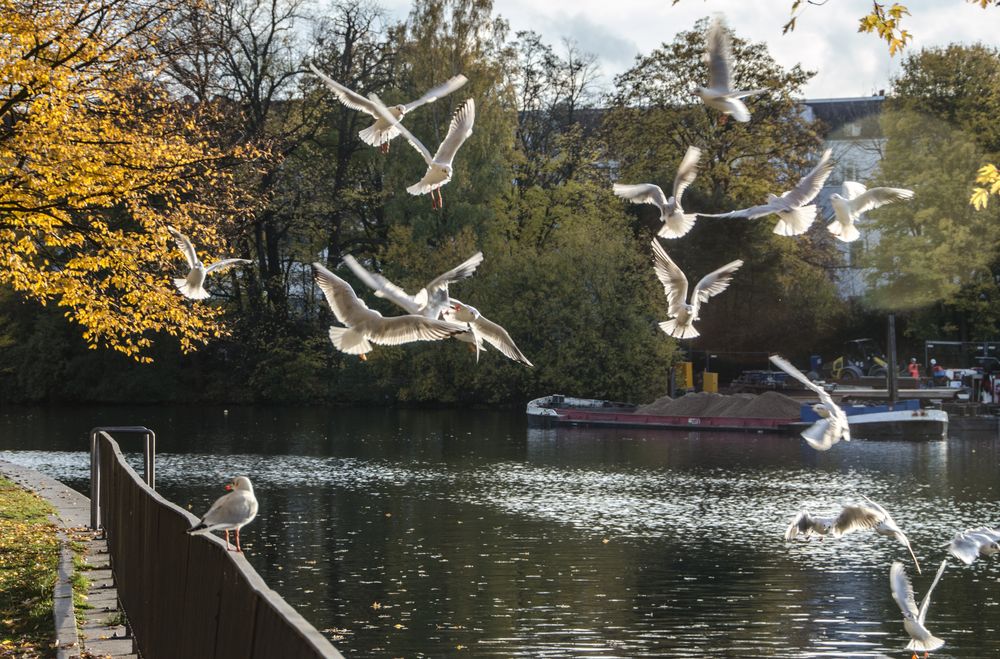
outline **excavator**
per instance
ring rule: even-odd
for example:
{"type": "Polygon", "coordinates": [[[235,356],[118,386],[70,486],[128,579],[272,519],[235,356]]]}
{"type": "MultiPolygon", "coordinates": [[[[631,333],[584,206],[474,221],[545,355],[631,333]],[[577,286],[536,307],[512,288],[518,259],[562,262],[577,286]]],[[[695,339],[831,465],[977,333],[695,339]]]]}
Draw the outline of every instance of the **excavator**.
{"type": "Polygon", "coordinates": [[[845,341],[842,355],[833,361],[831,367],[831,376],[833,380],[840,382],[859,381],[863,376],[878,377],[884,377],[887,372],[887,361],[883,352],[875,340],[868,338],[845,341]]]}

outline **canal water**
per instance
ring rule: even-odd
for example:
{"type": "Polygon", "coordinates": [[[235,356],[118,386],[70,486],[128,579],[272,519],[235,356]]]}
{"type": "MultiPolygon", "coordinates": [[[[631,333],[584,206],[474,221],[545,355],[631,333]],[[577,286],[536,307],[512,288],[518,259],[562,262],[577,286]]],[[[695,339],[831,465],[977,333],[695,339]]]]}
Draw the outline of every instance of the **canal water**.
{"type": "MultiPolygon", "coordinates": [[[[889,592],[889,567],[902,560],[921,599],[956,529],[1000,523],[1000,485],[997,437],[988,435],[925,443],[853,441],[819,454],[791,436],[590,429],[530,430],[517,412],[304,408],[234,408],[178,406],[139,408],[0,408],[0,457],[41,470],[87,491],[87,430],[96,425],[146,424],[158,433],[158,490],[180,505],[202,513],[234,474],[251,476],[260,502],[260,517],[242,535],[247,557],[264,579],[350,656],[753,657],[909,657],[901,615],[889,592]],[[793,514],[803,507],[821,514],[864,494],[883,504],[908,534],[925,573],[918,576],[903,546],[863,531],[837,540],[784,543],[783,532],[793,514]]],[[[1000,657],[1000,557],[966,566],[952,560],[935,592],[926,625],[948,644],[933,657],[1000,657]]]]}

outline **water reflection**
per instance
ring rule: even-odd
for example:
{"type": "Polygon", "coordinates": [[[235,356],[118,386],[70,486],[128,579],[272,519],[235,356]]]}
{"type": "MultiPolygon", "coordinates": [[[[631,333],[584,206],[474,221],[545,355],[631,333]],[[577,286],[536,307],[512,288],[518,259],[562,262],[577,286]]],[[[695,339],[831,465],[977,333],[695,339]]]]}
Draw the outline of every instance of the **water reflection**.
{"type": "MultiPolygon", "coordinates": [[[[158,482],[165,496],[197,512],[207,507],[233,473],[250,474],[261,499],[260,515],[244,536],[248,557],[265,579],[350,655],[442,656],[462,649],[479,656],[908,656],[900,615],[888,591],[888,567],[893,560],[909,561],[905,549],[890,539],[861,532],[836,541],[783,543],[784,526],[802,506],[820,513],[863,493],[884,504],[906,530],[922,563],[934,566],[953,530],[998,520],[997,445],[993,438],[924,443],[855,441],[821,454],[786,436],[579,429],[560,431],[526,429],[519,414],[321,409],[85,409],[66,411],[12,410],[0,416],[4,458],[37,467],[83,488],[89,473],[83,448],[88,428],[103,423],[146,423],[159,434],[158,482]]],[[[953,563],[935,593],[928,626],[949,644],[934,657],[1000,657],[1000,599],[994,591],[1000,563],[981,561],[969,568],[953,563]]],[[[917,593],[924,593],[933,575],[916,576],[908,565],[917,593]]]]}

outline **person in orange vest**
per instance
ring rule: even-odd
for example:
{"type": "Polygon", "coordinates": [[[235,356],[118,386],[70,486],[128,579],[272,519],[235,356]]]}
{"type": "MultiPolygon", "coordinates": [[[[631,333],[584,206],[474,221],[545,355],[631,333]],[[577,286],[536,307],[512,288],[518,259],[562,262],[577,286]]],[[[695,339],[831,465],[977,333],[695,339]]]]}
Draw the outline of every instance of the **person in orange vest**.
{"type": "Polygon", "coordinates": [[[911,358],[907,368],[910,376],[915,379],[919,380],[920,376],[920,366],[917,362],[916,358],[911,358]]]}

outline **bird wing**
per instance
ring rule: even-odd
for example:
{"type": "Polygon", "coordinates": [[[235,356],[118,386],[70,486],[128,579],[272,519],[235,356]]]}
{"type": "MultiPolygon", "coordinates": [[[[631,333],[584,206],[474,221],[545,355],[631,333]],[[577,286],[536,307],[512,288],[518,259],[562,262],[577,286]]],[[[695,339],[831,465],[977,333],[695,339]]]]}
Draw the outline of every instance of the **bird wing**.
{"type": "Polygon", "coordinates": [[[477,268],[482,262],[484,258],[482,252],[478,252],[456,267],[440,275],[427,284],[425,288],[432,298],[434,292],[442,288],[446,290],[449,284],[471,276],[474,274],[477,268]]]}
{"type": "Polygon", "coordinates": [[[948,561],[946,557],[942,562],[931,585],[920,604],[917,621],[923,626],[929,607],[932,593],[942,576],[948,561]]]}
{"type": "Polygon", "coordinates": [[[869,529],[877,525],[885,517],[878,511],[869,507],[854,505],[845,506],[834,522],[833,529],[835,536],[841,536],[856,530],[869,529]]]}
{"type": "Polygon", "coordinates": [[[813,449],[820,451],[825,451],[830,449],[839,439],[842,432],[840,424],[831,417],[827,418],[821,418],[800,434],[813,449]]]}
{"type": "Polygon", "coordinates": [[[352,287],[345,281],[338,277],[318,263],[313,263],[313,267],[317,284],[324,294],[329,305],[338,321],[348,327],[352,327],[363,322],[382,317],[379,313],[368,308],[366,304],[357,297],[352,287]]]}
{"type": "Polygon", "coordinates": [[[842,185],[842,194],[843,198],[849,201],[860,196],[866,192],[867,190],[866,186],[858,182],[852,181],[844,181],[842,185]]]}
{"type": "Polygon", "coordinates": [[[411,314],[419,314],[421,305],[417,303],[414,297],[398,286],[380,274],[371,272],[362,266],[350,255],[344,255],[343,261],[359,280],[373,290],[376,296],[387,299],[411,314]]]}
{"type": "Polygon", "coordinates": [[[451,163],[458,150],[467,138],[471,135],[475,118],[475,106],[474,99],[470,98],[455,112],[450,124],[448,133],[439,146],[434,156],[434,161],[451,163]]]}
{"type": "Polygon", "coordinates": [[[316,76],[320,78],[344,106],[354,110],[364,112],[375,118],[379,118],[373,103],[368,99],[342,85],[323,73],[310,62],[309,67],[316,76]]]}
{"type": "Polygon", "coordinates": [[[637,204],[646,203],[653,204],[661,208],[661,209],[667,205],[668,201],[664,193],[660,187],[654,184],[621,184],[615,183],[613,186],[613,191],[616,196],[637,204]]]}
{"type": "Polygon", "coordinates": [[[533,365],[518,348],[509,334],[503,327],[480,314],[478,318],[472,322],[477,334],[511,360],[533,367],[533,365]]]}
{"type": "Polygon", "coordinates": [[[833,170],[834,164],[831,157],[832,151],[827,149],[816,166],[800,179],[799,183],[791,190],[783,194],[782,198],[793,207],[800,207],[809,203],[818,193],[833,170]]]}
{"type": "Polygon", "coordinates": [[[194,268],[199,261],[194,248],[188,237],[169,225],[167,229],[174,239],[177,246],[184,256],[190,268],[194,268]]]}
{"type": "Polygon", "coordinates": [[[701,302],[705,302],[710,298],[724,291],[729,285],[733,275],[744,263],[742,260],[735,260],[704,276],[695,286],[692,298],[696,298],[701,302]]]}
{"type": "Polygon", "coordinates": [[[869,189],[858,196],[849,201],[853,213],[860,214],[879,207],[883,205],[897,201],[907,200],[913,198],[914,194],[912,190],[897,188],[881,187],[869,189]]]}
{"type": "Polygon", "coordinates": [[[958,532],[948,546],[950,553],[967,565],[973,564],[978,557],[981,544],[980,540],[974,535],[963,532],[958,532]]]}
{"type": "Polygon", "coordinates": [[[796,367],[779,355],[776,354],[769,357],[771,362],[780,369],[800,382],[809,389],[818,394],[823,395],[828,395],[826,391],[807,377],[796,367]]]}
{"type": "Polygon", "coordinates": [[[894,562],[890,570],[890,584],[893,598],[896,602],[905,618],[915,621],[917,621],[919,614],[915,601],[913,589],[901,562],[894,562]]]}
{"type": "Polygon", "coordinates": [[[249,264],[253,262],[249,259],[233,258],[228,259],[224,259],[216,262],[206,267],[206,274],[208,274],[216,271],[220,271],[231,266],[239,264],[249,264]]]}
{"type": "Polygon", "coordinates": [[[724,213],[711,214],[703,213],[696,213],[702,217],[727,218],[739,218],[754,219],[774,213],[781,209],[775,205],[769,204],[763,204],[744,209],[736,210],[724,213]]]}
{"type": "Polygon", "coordinates": [[[428,149],[404,126],[392,115],[376,94],[372,93],[368,95],[372,103],[376,118],[381,118],[389,123],[397,129],[410,144],[424,159],[428,166],[432,164],[433,158],[428,149]]]}
{"type": "Polygon", "coordinates": [[[689,146],[680,164],[676,173],[673,188],[673,197],[677,208],[681,210],[681,199],[686,189],[696,178],[699,159],[701,154],[701,150],[694,146],[689,146]]]}
{"type": "Polygon", "coordinates": [[[405,105],[405,111],[409,112],[418,107],[435,101],[454,92],[466,84],[468,80],[464,75],[460,74],[451,78],[445,82],[431,89],[418,99],[405,105]]]}
{"type": "Polygon", "coordinates": [[[792,519],[785,532],[784,539],[788,541],[792,540],[799,532],[804,532],[809,528],[811,521],[808,513],[804,511],[801,511],[792,519]]]}
{"type": "Polygon", "coordinates": [[[415,341],[441,340],[468,331],[465,326],[444,321],[411,314],[401,316],[378,318],[377,322],[371,323],[365,338],[372,342],[383,345],[398,345],[415,341]]]}
{"type": "Polygon", "coordinates": [[[731,87],[730,76],[732,55],[730,49],[729,39],[722,21],[719,17],[715,17],[709,29],[706,38],[706,53],[709,70],[709,77],[708,88],[717,91],[729,91],[731,87]]]}
{"type": "Polygon", "coordinates": [[[688,288],[688,280],[684,274],[668,255],[660,243],[654,238],[652,243],[654,258],[654,270],[657,277],[663,286],[668,302],[668,313],[673,316],[678,314],[682,309],[687,298],[688,288]]]}

